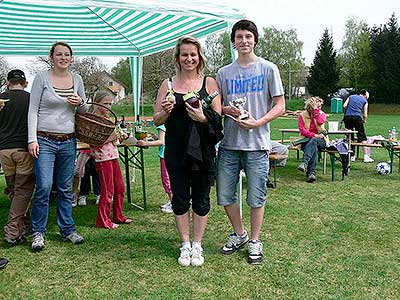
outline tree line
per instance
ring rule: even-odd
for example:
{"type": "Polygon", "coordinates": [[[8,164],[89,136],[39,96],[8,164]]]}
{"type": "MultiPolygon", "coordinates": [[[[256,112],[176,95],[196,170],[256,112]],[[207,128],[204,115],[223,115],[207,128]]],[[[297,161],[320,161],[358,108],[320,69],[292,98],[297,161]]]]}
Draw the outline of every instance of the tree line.
{"type": "MultiPolygon", "coordinates": [[[[369,27],[366,21],[351,17],[345,23],[345,34],[341,48],[337,52],[334,48],[332,37],[327,28],[323,31],[312,63],[310,67],[306,66],[302,54],[303,42],[299,40],[295,29],[282,30],[271,26],[262,29],[256,49],[256,54],[276,64],[280,70],[287,98],[303,96],[300,92],[302,87],[306,87],[306,96],[319,96],[328,100],[340,88],[348,88],[354,92],[364,89],[370,90],[371,102],[392,103],[400,104],[400,29],[394,12],[385,24],[379,26],[369,27]]],[[[144,58],[143,88],[146,98],[153,102],[162,79],[174,75],[173,49],[153,55],[144,58]]],[[[211,76],[215,76],[218,69],[231,62],[230,37],[228,32],[208,36],[204,44],[205,54],[208,59],[206,73],[211,76]]],[[[130,86],[129,60],[122,60],[112,70],[112,74],[118,79],[130,86]]]]}
{"type": "MultiPolygon", "coordinates": [[[[400,29],[394,12],[385,24],[379,26],[369,27],[366,21],[351,17],[345,23],[345,35],[341,47],[337,52],[334,48],[332,37],[327,28],[323,31],[312,63],[310,67],[306,66],[302,54],[303,42],[299,40],[295,29],[281,30],[273,26],[262,28],[256,50],[256,54],[276,64],[280,70],[287,98],[311,95],[328,99],[340,88],[349,88],[355,92],[365,88],[370,91],[372,102],[391,103],[400,104],[400,29]],[[306,95],[301,92],[303,87],[306,87],[306,95]]],[[[150,102],[154,101],[159,86],[163,79],[172,76],[175,72],[174,67],[173,48],[156,54],[144,57],[143,68],[143,98],[150,102]]],[[[232,62],[229,33],[225,32],[208,36],[204,44],[205,54],[208,60],[206,68],[206,75],[215,76],[218,69],[232,62]]],[[[106,88],[106,84],[101,75],[106,69],[99,59],[94,57],[74,58],[73,69],[82,76],[89,95],[93,95],[99,88],[106,88]]],[[[128,93],[132,93],[132,88],[129,59],[122,59],[111,69],[111,75],[116,79],[124,84],[128,93]]],[[[48,68],[49,62],[47,58],[38,56],[30,73],[36,73],[39,69],[48,68]]],[[[0,89],[5,83],[5,79],[9,66],[4,58],[0,57],[0,89]]]]}

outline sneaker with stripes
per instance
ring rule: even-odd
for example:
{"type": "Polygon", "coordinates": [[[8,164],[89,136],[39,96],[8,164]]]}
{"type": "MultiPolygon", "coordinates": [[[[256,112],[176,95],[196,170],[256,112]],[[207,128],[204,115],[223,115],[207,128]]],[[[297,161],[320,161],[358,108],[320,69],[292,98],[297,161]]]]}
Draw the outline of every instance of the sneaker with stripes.
{"type": "Polygon", "coordinates": [[[221,248],[221,252],[226,255],[229,255],[235,252],[245,245],[249,240],[249,238],[247,233],[246,231],[241,235],[239,235],[234,232],[229,235],[226,244],[221,248]]]}
{"type": "Polygon", "coordinates": [[[263,246],[261,241],[259,240],[250,240],[248,243],[248,253],[249,251],[248,260],[249,264],[260,264],[263,260],[263,246]]]}

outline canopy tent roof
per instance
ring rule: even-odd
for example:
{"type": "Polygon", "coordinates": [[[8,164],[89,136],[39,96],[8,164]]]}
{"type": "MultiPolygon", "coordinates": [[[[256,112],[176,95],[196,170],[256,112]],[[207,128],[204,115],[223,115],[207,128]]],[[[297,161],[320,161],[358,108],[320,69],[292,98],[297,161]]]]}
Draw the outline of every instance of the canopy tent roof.
{"type": "Polygon", "coordinates": [[[235,9],[213,4],[206,1],[144,0],[125,0],[121,1],[105,0],[0,0],[0,55],[47,55],[51,44],[57,41],[66,41],[72,46],[75,55],[102,56],[144,56],[156,53],[173,47],[177,39],[182,35],[189,34],[199,38],[228,28],[229,24],[243,18],[243,14],[235,9]]]}
{"type": "Polygon", "coordinates": [[[130,57],[134,106],[134,113],[138,119],[141,90],[143,57],[152,54],[172,48],[180,36],[189,34],[198,38],[229,28],[230,24],[244,17],[238,10],[197,0],[89,0],[0,0],[0,55],[47,55],[52,44],[56,41],[65,41],[71,45],[75,55],[96,56],[125,56],[130,57]]]}

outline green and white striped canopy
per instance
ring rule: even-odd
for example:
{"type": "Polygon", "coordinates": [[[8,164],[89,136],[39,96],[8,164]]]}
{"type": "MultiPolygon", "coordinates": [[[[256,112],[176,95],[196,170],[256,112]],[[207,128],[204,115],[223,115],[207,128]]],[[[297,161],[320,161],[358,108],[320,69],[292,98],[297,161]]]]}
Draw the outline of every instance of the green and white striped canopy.
{"type": "Polygon", "coordinates": [[[178,38],[187,34],[201,38],[213,33],[227,29],[231,23],[243,18],[243,14],[235,9],[213,4],[207,1],[147,0],[125,0],[119,1],[105,0],[0,0],[0,55],[47,55],[51,45],[56,41],[66,41],[73,47],[74,55],[97,56],[121,56],[132,57],[132,70],[135,70],[133,86],[136,112],[140,93],[141,59],[145,56],[159,52],[173,47],[178,38]]]}

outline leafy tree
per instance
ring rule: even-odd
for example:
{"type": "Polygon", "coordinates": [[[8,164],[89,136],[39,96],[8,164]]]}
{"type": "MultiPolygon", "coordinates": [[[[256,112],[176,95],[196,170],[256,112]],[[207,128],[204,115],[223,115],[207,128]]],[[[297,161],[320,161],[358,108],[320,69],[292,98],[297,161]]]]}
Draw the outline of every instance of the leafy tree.
{"type": "MultiPolygon", "coordinates": [[[[304,59],[302,56],[302,52],[303,42],[298,40],[296,29],[281,30],[272,26],[270,27],[263,28],[263,33],[259,38],[258,44],[255,50],[256,54],[276,64],[282,73],[282,80],[285,87],[286,85],[286,93],[289,94],[289,84],[291,88],[295,87],[304,86],[305,78],[305,68],[304,59]]],[[[293,95],[293,88],[292,91],[290,95],[293,95]]]]}
{"type": "Polygon", "coordinates": [[[207,60],[206,73],[211,76],[215,77],[219,69],[224,66],[232,62],[230,47],[230,36],[228,32],[223,33],[218,35],[218,34],[209,35],[205,42],[205,53],[207,60]]]}
{"type": "Polygon", "coordinates": [[[365,21],[359,21],[354,17],[348,19],[345,26],[346,32],[342,46],[338,58],[338,64],[340,72],[340,85],[346,87],[353,87],[357,90],[364,88],[370,89],[373,81],[372,75],[373,69],[373,63],[371,57],[370,36],[368,26],[365,21]]]}
{"type": "Polygon", "coordinates": [[[400,103],[400,46],[400,29],[395,15],[393,14],[385,25],[378,27],[371,28],[371,56],[375,66],[373,74],[374,82],[372,95],[376,101],[390,103],[400,103]]]}
{"type": "Polygon", "coordinates": [[[336,52],[333,47],[333,40],[327,29],[325,29],[319,43],[317,51],[312,64],[310,68],[310,72],[307,81],[307,87],[310,94],[314,96],[319,96],[327,100],[328,95],[336,91],[338,86],[339,76],[336,66],[336,52]]]}
{"type": "Polygon", "coordinates": [[[127,94],[132,92],[132,82],[131,78],[130,67],[129,58],[123,58],[118,61],[117,65],[112,68],[111,71],[112,76],[124,84],[127,88],[127,94]]]}
{"type": "Polygon", "coordinates": [[[7,75],[10,69],[8,64],[6,60],[2,57],[0,57],[0,91],[3,91],[5,88],[7,75]]]}
{"type": "Polygon", "coordinates": [[[164,79],[173,76],[175,73],[175,65],[173,55],[174,49],[170,49],[148,56],[144,57],[143,66],[143,84],[144,98],[150,100],[148,101],[153,102],[157,94],[159,87],[164,79]]]}
{"type": "Polygon", "coordinates": [[[86,92],[88,98],[93,99],[94,94],[99,90],[107,88],[107,83],[103,73],[106,72],[106,68],[104,64],[96,57],[91,56],[89,57],[83,57],[75,58],[71,66],[71,70],[79,74],[82,78],[85,86],[86,92]]]}

